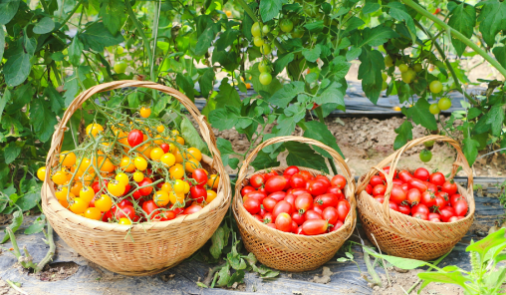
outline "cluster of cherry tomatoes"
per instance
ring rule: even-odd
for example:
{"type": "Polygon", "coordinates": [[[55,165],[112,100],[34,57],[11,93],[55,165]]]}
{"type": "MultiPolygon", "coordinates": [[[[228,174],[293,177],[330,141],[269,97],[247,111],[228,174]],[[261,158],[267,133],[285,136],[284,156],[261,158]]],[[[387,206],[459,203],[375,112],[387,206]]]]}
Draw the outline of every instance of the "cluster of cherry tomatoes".
{"type": "MultiPolygon", "coordinates": [[[[260,51],[263,55],[267,55],[271,53],[272,50],[270,45],[267,43],[265,43],[265,39],[266,35],[270,32],[270,27],[267,25],[263,25],[257,22],[252,25],[251,31],[253,38],[253,42],[255,46],[259,47],[260,51]]],[[[259,63],[258,68],[260,72],[259,80],[262,85],[269,85],[272,80],[271,69],[268,61],[264,59],[259,63]]]]}
{"type": "MultiPolygon", "coordinates": [[[[216,198],[220,177],[214,173],[210,175],[201,165],[203,155],[198,148],[185,146],[185,140],[176,129],[170,130],[154,119],[147,120],[151,113],[151,109],[143,107],[139,112],[141,117],[129,122],[126,116],[119,124],[117,119],[114,124],[105,127],[95,122],[86,127],[86,138],[76,150],[60,152],[59,165],[53,171],[51,179],[57,186],[56,197],[60,203],[71,211],[90,219],[99,220],[127,225],[138,222],[151,221],[164,221],[173,219],[180,215],[190,214],[198,211],[216,198]]],[[[42,166],[37,173],[38,179],[45,180],[46,168],[42,166]]]]}
{"type": "MultiPolygon", "coordinates": [[[[389,200],[389,206],[392,210],[424,220],[435,222],[452,222],[460,220],[464,218],[468,212],[468,204],[464,196],[459,194],[457,185],[452,181],[446,180],[444,175],[440,172],[429,173],[428,169],[422,168],[417,168],[412,175],[408,170],[394,171],[393,185],[389,200]]],[[[389,173],[390,167],[383,168],[385,174],[381,173],[372,177],[366,188],[366,192],[374,197],[378,202],[383,203],[387,185],[385,176],[389,173]]]]}
{"type": "Polygon", "coordinates": [[[290,166],[280,175],[274,170],[264,174],[256,174],[251,177],[248,185],[243,187],[241,191],[244,208],[260,222],[280,231],[303,235],[317,235],[338,230],[344,223],[350,209],[350,205],[343,193],[347,180],[341,175],[336,175],[330,181],[327,176],[321,175],[314,177],[309,171],[301,170],[295,166],[290,166]]]}

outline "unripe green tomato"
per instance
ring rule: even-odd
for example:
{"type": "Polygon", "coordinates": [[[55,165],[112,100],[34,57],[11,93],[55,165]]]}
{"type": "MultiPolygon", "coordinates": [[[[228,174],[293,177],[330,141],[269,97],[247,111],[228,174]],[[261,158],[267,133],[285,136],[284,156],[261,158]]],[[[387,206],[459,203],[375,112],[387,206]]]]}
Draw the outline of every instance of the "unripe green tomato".
{"type": "Polygon", "coordinates": [[[437,103],[436,103],[429,105],[429,109],[430,113],[436,115],[440,113],[440,108],[439,108],[437,103]]]}
{"type": "Polygon", "coordinates": [[[443,88],[443,86],[441,82],[437,80],[430,82],[429,88],[432,93],[436,94],[441,92],[443,88]]]}
{"type": "Polygon", "coordinates": [[[416,72],[421,72],[423,69],[422,65],[419,63],[415,64],[414,63],[413,70],[416,72]]]}
{"type": "Polygon", "coordinates": [[[271,53],[272,50],[270,45],[268,44],[263,44],[261,48],[260,46],[260,51],[263,55],[267,55],[271,53]]]}
{"type": "Polygon", "coordinates": [[[425,142],[424,141],[424,145],[426,148],[430,148],[433,147],[434,143],[434,140],[429,141],[425,142]]]}
{"type": "Polygon", "coordinates": [[[419,156],[421,161],[424,162],[429,162],[431,160],[432,156],[432,152],[426,149],[425,149],[421,151],[419,156]]]}
{"type": "Polygon", "coordinates": [[[311,4],[305,3],[303,9],[306,14],[311,17],[316,17],[318,15],[319,11],[319,10],[318,6],[311,4]]]}
{"type": "Polygon", "coordinates": [[[113,66],[115,72],[118,74],[122,74],[125,73],[127,66],[127,64],[125,62],[121,61],[116,63],[115,62],[114,68],[113,66]]]}
{"type": "Polygon", "coordinates": [[[265,43],[262,37],[258,36],[256,37],[254,37],[254,45],[258,47],[262,46],[265,43]]]}
{"type": "Polygon", "coordinates": [[[280,28],[283,32],[288,33],[292,31],[293,29],[293,22],[291,20],[287,19],[283,19],[280,24],[280,28]]]}
{"type": "Polygon", "coordinates": [[[291,34],[292,38],[302,38],[304,36],[305,30],[303,28],[299,27],[295,28],[294,30],[291,34]]]}
{"type": "Polygon", "coordinates": [[[385,66],[389,68],[394,66],[393,60],[391,56],[389,55],[387,55],[384,60],[385,64],[385,66]]]}
{"type": "Polygon", "coordinates": [[[398,67],[400,72],[403,73],[407,72],[409,69],[409,67],[405,64],[400,64],[398,67]]]}
{"type": "Polygon", "coordinates": [[[258,64],[258,70],[262,73],[266,72],[270,72],[270,66],[268,62],[269,61],[263,60],[258,64]]]}
{"type": "Polygon", "coordinates": [[[257,37],[261,36],[260,24],[257,22],[256,22],[252,25],[251,30],[251,32],[253,36],[253,37],[257,37]]]}
{"type": "Polygon", "coordinates": [[[405,72],[401,73],[401,77],[403,81],[404,82],[408,84],[409,84],[413,81],[416,76],[416,72],[414,70],[407,68],[409,69],[405,72]]]}
{"type": "Polygon", "coordinates": [[[265,86],[270,84],[272,80],[272,78],[271,74],[267,72],[264,72],[260,74],[259,79],[260,83],[265,86]]]}
{"type": "Polygon", "coordinates": [[[440,110],[447,110],[451,108],[452,104],[451,100],[447,97],[444,97],[439,100],[438,104],[437,104],[440,110]]]}
{"type": "Polygon", "coordinates": [[[262,28],[262,32],[264,36],[265,35],[269,33],[270,31],[270,27],[268,25],[264,25],[262,28]]]}
{"type": "Polygon", "coordinates": [[[124,50],[125,49],[121,46],[118,46],[115,51],[115,53],[119,55],[123,54],[124,50]]]}

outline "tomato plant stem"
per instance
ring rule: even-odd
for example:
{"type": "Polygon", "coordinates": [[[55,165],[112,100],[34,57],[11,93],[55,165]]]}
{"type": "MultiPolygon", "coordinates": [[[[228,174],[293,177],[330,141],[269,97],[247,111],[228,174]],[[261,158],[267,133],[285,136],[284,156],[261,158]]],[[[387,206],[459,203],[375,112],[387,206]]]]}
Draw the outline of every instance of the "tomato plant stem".
{"type": "MultiPolygon", "coordinates": [[[[150,44],[148,39],[144,33],[142,26],[139,22],[133,10],[129,1],[125,1],[125,5],[127,10],[127,12],[130,17],[143,41],[145,47],[145,51],[146,51],[148,56],[148,60],[151,62],[153,60],[152,56],[152,52],[150,48],[150,44]]],[[[155,82],[154,72],[150,70],[150,77],[151,81],[155,82]]]]}
{"type": "Polygon", "coordinates": [[[428,18],[439,25],[444,29],[448,31],[457,39],[461,41],[472,49],[486,60],[493,66],[506,78],[506,69],[501,66],[498,61],[493,58],[477,45],[458,31],[454,29],[436,16],[427,11],[423,7],[416,3],[412,0],[403,0],[401,1],[412,8],[422,15],[428,18]]]}
{"type": "Polygon", "coordinates": [[[53,236],[53,231],[52,227],[47,220],[47,229],[46,240],[45,242],[49,245],[49,249],[45,257],[41,260],[37,266],[36,272],[38,272],[42,271],[47,263],[52,260],[53,256],[55,252],[56,248],[53,236]]]}
{"type": "MultiPolygon", "coordinates": [[[[61,23],[58,27],[53,30],[56,31],[62,28],[70,19],[77,10],[81,5],[84,1],[85,0],[80,0],[75,6],[74,8],[61,23]]],[[[43,3],[43,0],[42,1],[43,3]]]]}

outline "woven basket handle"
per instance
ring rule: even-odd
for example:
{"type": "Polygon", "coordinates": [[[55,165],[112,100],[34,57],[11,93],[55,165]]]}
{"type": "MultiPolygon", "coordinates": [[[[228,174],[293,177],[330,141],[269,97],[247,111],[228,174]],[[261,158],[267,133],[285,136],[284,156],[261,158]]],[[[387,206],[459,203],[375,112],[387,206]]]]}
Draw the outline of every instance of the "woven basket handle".
{"type": "MultiPolygon", "coordinates": [[[[337,163],[341,169],[343,175],[347,180],[348,185],[350,189],[354,192],[355,188],[355,181],[347,165],[341,155],[333,149],[322,143],[316,140],[308,138],[297,136],[284,136],[282,137],[275,137],[267,140],[262,143],[255,148],[248,156],[244,161],[242,166],[239,172],[237,181],[236,182],[237,185],[241,185],[247,174],[247,170],[252,159],[256,156],[259,151],[268,146],[274,144],[293,141],[297,142],[304,143],[316,146],[328,152],[337,163]]],[[[355,202],[354,197],[352,201],[355,202]]]]}
{"type": "Polygon", "coordinates": [[[466,159],[458,142],[453,139],[446,136],[434,135],[422,137],[411,141],[376,165],[361,179],[359,181],[357,192],[358,195],[365,189],[372,177],[378,173],[384,173],[382,168],[390,164],[390,171],[388,175],[386,175],[387,187],[384,197],[383,208],[384,212],[383,217],[388,222],[390,219],[389,200],[393,185],[393,180],[394,172],[403,153],[408,150],[414,147],[429,141],[439,141],[446,142],[453,146],[457,152],[457,157],[453,165],[450,179],[454,178],[460,166],[468,177],[468,185],[467,190],[469,194],[473,194],[473,173],[466,159]]]}
{"type": "MultiPolygon", "coordinates": [[[[205,118],[190,99],[180,92],[172,88],[152,82],[146,81],[125,80],[106,83],[94,86],[86,90],[78,95],[69,106],[65,112],[59,124],[55,125],[55,131],[53,135],[50,149],[46,161],[46,167],[52,167],[58,159],[56,155],[60,152],[66,126],[68,122],[76,110],[80,108],[82,104],[95,94],[120,88],[133,87],[139,87],[157,90],[166,94],[170,95],[178,100],[182,104],[183,104],[191,115],[196,121],[200,129],[201,134],[209,149],[213,159],[213,163],[220,175],[224,175],[226,173],[225,169],[221,163],[219,150],[217,149],[215,137],[209,124],[205,118]]],[[[47,169],[46,174],[46,179],[49,179],[51,169],[47,169]]],[[[47,202],[47,198],[43,198],[45,202],[47,202]]]]}

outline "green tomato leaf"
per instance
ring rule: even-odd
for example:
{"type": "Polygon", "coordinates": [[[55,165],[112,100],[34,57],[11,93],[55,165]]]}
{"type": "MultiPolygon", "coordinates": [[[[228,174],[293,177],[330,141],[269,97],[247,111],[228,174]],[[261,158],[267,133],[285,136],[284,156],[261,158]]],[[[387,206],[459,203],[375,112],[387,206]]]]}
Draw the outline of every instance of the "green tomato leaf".
{"type": "Polygon", "coordinates": [[[256,155],[255,159],[249,164],[255,169],[255,171],[263,169],[265,169],[273,167],[277,167],[281,164],[280,163],[277,159],[277,153],[273,158],[267,153],[263,151],[261,151],[256,155]]]}
{"type": "Polygon", "coordinates": [[[437,122],[433,114],[430,113],[429,108],[430,104],[424,98],[419,98],[415,105],[409,108],[403,107],[402,111],[407,117],[411,119],[417,124],[419,124],[430,130],[438,130],[437,122]]]}
{"type": "Polygon", "coordinates": [[[399,21],[405,21],[406,25],[409,30],[410,35],[413,43],[414,44],[416,40],[416,30],[414,22],[412,18],[408,13],[408,11],[405,5],[401,3],[397,2],[391,2],[386,6],[390,7],[390,16],[395,19],[399,21]]]}
{"type": "Polygon", "coordinates": [[[503,105],[499,104],[495,104],[490,110],[487,114],[487,122],[491,127],[492,135],[499,137],[502,130],[503,123],[505,118],[505,114],[504,112],[503,105]]]}
{"type": "MultiPolygon", "coordinates": [[[[332,147],[336,151],[344,158],[344,156],[339,147],[334,136],[329,130],[326,124],[322,123],[318,121],[311,121],[305,123],[307,128],[304,132],[304,137],[311,138],[321,142],[328,146],[332,147]]],[[[315,150],[326,157],[331,158],[330,154],[324,150],[318,147],[314,147],[315,150]]]]}
{"type": "Polygon", "coordinates": [[[345,111],[345,105],[344,98],[346,89],[343,90],[340,83],[333,81],[329,86],[316,96],[314,100],[318,105],[329,104],[335,104],[338,109],[345,111]]]}
{"type": "MultiPolygon", "coordinates": [[[[233,283],[237,283],[239,284],[244,282],[243,279],[244,281],[245,272],[242,270],[238,270],[240,271],[236,271],[230,278],[230,281],[228,282],[227,287],[231,287],[235,284],[233,283]]],[[[245,260],[241,259],[242,262],[245,260]]]]}
{"type": "Polygon", "coordinates": [[[204,98],[208,98],[211,93],[212,93],[215,76],[215,72],[214,72],[213,68],[208,68],[202,75],[199,79],[199,84],[201,92],[201,94],[204,98]]]}
{"type": "Polygon", "coordinates": [[[186,116],[183,116],[181,123],[181,132],[184,138],[186,143],[192,147],[195,147],[199,149],[203,154],[210,155],[210,153],[206,144],[202,139],[192,123],[186,116]]]}
{"type": "MultiPolygon", "coordinates": [[[[365,24],[365,22],[359,18],[354,16],[353,15],[346,23],[346,28],[343,33],[344,36],[346,36],[346,34],[356,29],[365,24]]],[[[345,9],[340,9],[343,10],[345,9]]]]}
{"type": "Polygon", "coordinates": [[[4,151],[4,155],[5,161],[6,164],[10,164],[20,155],[22,148],[17,145],[16,142],[11,142],[5,147],[4,151]]]}
{"type": "Polygon", "coordinates": [[[479,23],[479,29],[482,34],[484,40],[488,46],[493,47],[497,33],[502,30],[506,30],[506,3],[498,0],[488,0],[480,3],[484,4],[480,13],[477,19],[479,23]]]}
{"type": "Polygon", "coordinates": [[[478,148],[480,144],[479,142],[475,140],[468,137],[469,138],[464,138],[462,142],[463,148],[463,152],[470,166],[472,166],[478,154],[478,148]]]}
{"type": "Polygon", "coordinates": [[[84,46],[82,42],[78,39],[80,38],[75,37],[68,48],[69,62],[73,65],[77,66],[81,64],[80,62],[82,51],[84,50],[84,46]]]}
{"type": "Polygon", "coordinates": [[[208,50],[211,45],[211,44],[215,37],[215,31],[213,27],[214,26],[208,26],[204,31],[198,38],[195,50],[195,53],[197,56],[205,54],[208,50]]]}
{"type": "MultiPolygon", "coordinates": [[[[13,232],[14,233],[18,230],[21,225],[23,221],[23,216],[22,211],[18,210],[13,213],[13,223],[8,226],[13,232]]],[[[2,244],[9,240],[10,238],[9,234],[8,234],[6,229],[4,229],[4,232],[5,234],[3,238],[0,242],[0,244],[2,244]]]]}
{"type": "Polygon", "coordinates": [[[273,94],[267,101],[272,104],[281,108],[286,108],[287,106],[294,97],[304,92],[305,82],[295,81],[285,85],[280,89],[273,94]]]}
{"type": "MultiPolygon", "coordinates": [[[[506,67],[506,47],[502,46],[500,47],[496,47],[492,49],[492,51],[498,62],[504,67],[506,67]]],[[[1,58],[1,53],[0,56],[1,58]]]]}
{"type": "Polygon", "coordinates": [[[6,83],[9,87],[13,87],[19,85],[24,82],[27,78],[31,71],[31,65],[30,60],[32,55],[24,52],[24,50],[20,50],[16,55],[10,56],[4,66],[3,70],[6,83]]]}
{"type": "Polygon", "coordinates": [[[240,109],[236,107],[228,106],[223,107],[225,108],[219,108],[214,110],[209,113],[209,121],[213,127],[218,129],[221,131],[225,130],[230,129],[235,126],[240,116],[240,109]]]}
{"type": "Polygon", "coordinates": [[[7,103],[11,101],[11,97],[12,97],[11,91],[7,88],[5,88],[5,92],[4,92],[2,97],[0,97],[0,123],[2,120],[2,114],[5,107],[7,103]]]}
{"type": "Polygon", "coordinates": [[[366,2],[365,6],[363,7],[362,12],[364,14],[369,14],[374,12],[380,9],[381,7],[381,5],[377,3],[370,2],[366,2]]]}
{"type": "Polygon", "coordinates": [[[466,119],[471,120],[477,117],[482,114],[482,111],[480,109],[476,108],[472,107],[474,108],[470,108],[468,112],[468,118],[466,119]]]}
{"type": "Polygon", "coordinates": [[[413,139],[412,131],[413,127],[410,121],[406,120],[394,131],[398,134],[396,137],[394,143],[394,150],[396,150],[400,148],[406,144],[409,141],[413,139]]]}
{"type": "Polygon", "coordinates": [[[310,49],[303,49],[302,54],[309,62],[316,62],[318,58],[319,58],[322,50],[321,49],[321,45],[319,44],[317,44],[314,48],[310,49]]]}
{"type": "Polygon", "coordinates": [[[352,46],[349,51],[346,52],[346,60],[349,61],[355,60],[362,52],[362,48],[358,47],[356,47],[352,46]]]}
{"type": "MultiPolygon", "coordinates": [[[[3,25],[0,25],[0,62],[3,58],[3,57],[5,46],[5,34],[3,25]]],[[[1,110],[0,113],[1,115],[1,110]]]]}
{"type": "Polygon", "coordinates": [[[213,235],[211,239],[212,243],[210,250],[211,255],[216,259],[218,259],[221,255],[223,249],[228,243],[228,234],[227,232],[228,228],[225,228],[220,226],[213,235]]]}
{"type": "Polygon", "coordinates": [[[176,82],[179,87],[183,90],[184,94],[193,101],[194,101],[194,84],[192,79],[180,73],[178,73],[176,77],[176,82]]]}
{"type": "Polygon", "coordinates": [[[49,17],[43,17],[33,28],[33,32],[36,34],[45,34],[50,32],[54,30],[55,26],[55,24],[53,20],[49,17]]]}
{"type": "Polygon", "coordinates": [[[218,278],[217,283],[218,286],[223,286],[227,285],[230,280],[230,267],[228,263],[224,265],[218,273],[219,280],[218,278]]]}
{"type": "Polygon", "coordinates": [[[238,30],[232,29],[228,29],[228,30],[221,34],[219,39],[215,42],[215,45],[218,51],[222,51],[226,49],[228,46],[232,45],[234,41],[236,41],[240,33],[238,30]]]}
{"type": "Polygon", "coordinates": [[[35,99],[31,104],[30,114],[30,118],[36,135],[41,142],[45,142],[49,140],[54,131],[54,126],[58,123],[54,114],[50,110],[45,100],[39,99],[35,99]]]}
{"type": "Polygon", "coordinates": [[[240,108],[242,104],[241,103],[240,95],[239,94],[235,88],[228,83],[228,78],[224,78],[221,82],[221,84],[219,88],[220,90],[216,96],[215,98],[216,104],[216,108],[223,108],[226,106],[230,106],[240,108]]]}
{"type": "Polygon", "coordinates": [[[293,165],[311,168],[321,171],[323,171],[328,174],[329,170],[323,157],[315,152],[310,146],[302,143],[296,142],[285,142],[283,145],[286,147],[289,153],[286,159],[289,166],[293,165]]]}
{"type": "Polygon", "coordinates": [[[361,62],[358,73],[358,78],[362,80],[362,86],[365,93],[369,100],[375,104],[376,104],[379,98],[382,88],[383,79],[381,74],[385,67],[383,55],[378,51],[369,49],[364,47],[360,56],[359,59],[361,62]]]}
{"type": "Polygon", "coordinates": [[[274,70],[273,75],[276,75],[283,71],[283,70],[289,63],[293,61],[295,56],[294,53],[291,52],[283,55],[279,55],[277,60],[274,63],[274,70]]]}
{"type": "Polygon", "coordinates": [[[362,36],[363,38],[361,42],[356,47],[361,47],[365,45],[376,46],[382,45],[390,39],[399,37],[397,33],[390,28],[383,26],[378,26],[371,29],[366,27],[362,32],[363,32],[362,36]]]}
{"type": "Polygon", "coordinates": [[[459,285],[464,288],[467,292],[471,293],[471,292],[466,283],[471,278],[464,276],[459,272],[451,272],[447,273],[437,272],[428,272],[426,273],[418,273],[418,277],[424,281],[420,287],[419,292],[425,288],[429,283],[433,282],[440,283],[455,284],[459,285]]]}
{"type": "MultiPolygon", "coordinates": [[[[345,78],[352,64],[347,61],[348,55],[347,53],[346,59],[344,56],[337,56],[332,60],[330,72],[331,72],[333,76],[331,77],[335,80],[339,80],[345,78]]],[[[363,49],[359,48],[360,52],[357,56],[359,56],[363,49]]],[[[353,53],[356,54],[357,52],[353,53]]]]}
{"type": "Polygon", "coordinates": [[[262,20],[264,23],[269,21],[276,17],[282,8],[282,5],[288,1],[284,0],[261,0],[259,9],[262,20]]]}
{"type": "Polygon", "coordinates": [[[103,22],[105,26],[109,31],[112,35],[116,35],[120,30],[122,26],[125,21],[125,7],[122,1],[116,0],[109,0],[104,3],[103,2],[100,12],[103,22]]]}
{"type": "Polygon", "coordinates": [[[17,12],[21,1],[19,0],[3,0],[1,4],[0,5],[0,25],[4,25],[10,22],[17,12]]]}
{"type": "Polygon", "coordinates": [[[103,22],[97,22],[88,26],[85,31],[77,35],[84,44],[84,49],[88,50],[90,49],[98,52],[102,52],[105,47],[116,45],[124,41],[122,34],[117,34],[116,36],[112,35],[108,29],[106,29],[103,22]]]}
{"type": "MultiPolygon", "coordinates": [[[[474,28],[476,23],[476,12],[474,7],[470,5],[462,3],[458,5],[452,10],[452,14],[447,24],[452,27],[461,33],[468,38],[472,37],[474,28]]],[[[461,56],[465,50],[466,46],[463,42],[453,37],[452,37],[451,41],[456,50],[457,55],[461,56]]]]}
{"type": "Polygon", "coordinates": [[[38,191],[30,192],[26,194],[17,200],[16,203],[23,211],[24,212],[29,210],[35,207],[39,202],[41,197],[40,194],[40,190],[38,191]]]}

